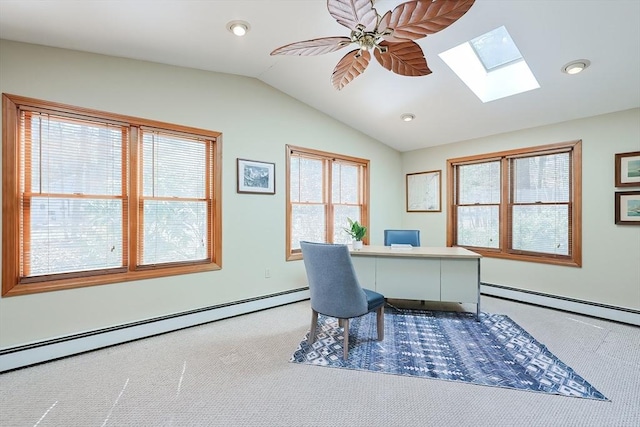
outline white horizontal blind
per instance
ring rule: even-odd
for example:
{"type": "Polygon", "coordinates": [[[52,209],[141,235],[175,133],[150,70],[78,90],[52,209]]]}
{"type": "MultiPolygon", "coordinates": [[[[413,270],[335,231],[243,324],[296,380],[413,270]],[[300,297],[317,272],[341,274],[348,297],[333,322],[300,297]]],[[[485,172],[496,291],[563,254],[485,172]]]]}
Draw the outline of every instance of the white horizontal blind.
{"type": "Polygon", "coordinates": [[[456,167],[458,192],[456,193],[457,245],[466,246],[492,248],[499,248],[500,239],[499,209],[501,198],[501,170],[500,161],[492,161],[488,162],[460,165],[456,167]]]}
{"type": "Polygon", "coordinates": [[[332,192],[333,214],[333,243],[341,243],[346,244],[350,243],[352,239],[350,235],[345,232],[345,227],[348,228],[348,218],[354,221],[361,222],[362,201],[361,192],[362,187],[361,182],[361,172],[362,166],[338,161],[331,162],[332,172],[332,192]]]}
{"type": "Polygon", "coordinates": [[[570,179],[570,156],[568,152],[511,159],[510,164],[511,180],[513,184],[511,211],[511,246],[512,250],[559,255],[569,255],[570,247],[571,188],[570,179]]]}
{"type": "Polygon", "coordinates": [[[25,278],[117,268],[123,268],[126,262],[126,235],[123,231],[123,224],[126,220],[127,152],[129,134],[127,126],[74,117],[67,117],[38,111],[20,110],[19,139],[21,166],[20,187],[21,204],[20,247],[21,251],[20,276],[25,278]]]}
{"type": "Polygon", "coordinates": [[[139,265],[150,265],[198,261],[208,259],[210,243],[209,220],[212,200],[207,177],[207,167],[209,152],[208,141],[142,128],[142,191],[139,209],[139,223],[141,239],[138,246],[139,265]]]}
{"type": "Polygon", "coordinates": [[[288,163],[287,174],[287,256],[300,254],[300,241],[307,241],[329,243],[349,243],[352,239],[344,230],[348,225],[347,217],[358,221],[368,227],[368,160],[298,147],[287,146],[288,151],[287,156],[288,163]]]}
{"type": "Polygon", "coordinates": [[[316,158],[308,157],[293,153],[290,158],[290,180],[289,184],[291,209],[291,250],[300,250],[300,241],[326,242],[326,231],[327,227],[325,195],[324,186],[326,182],[324,160],[316,158]]]}

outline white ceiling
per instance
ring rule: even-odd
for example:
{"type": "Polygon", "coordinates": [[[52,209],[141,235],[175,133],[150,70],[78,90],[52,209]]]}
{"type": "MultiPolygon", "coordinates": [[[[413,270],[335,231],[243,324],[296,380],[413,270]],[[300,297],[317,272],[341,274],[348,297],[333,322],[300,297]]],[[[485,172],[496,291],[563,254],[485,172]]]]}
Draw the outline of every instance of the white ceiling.
{"type": "MultiPolygon", "coordinates": [[[[288,43],[327,36],[348,36],[350,32],[329,15],[325,0],[127,0],[0,0],[0,38],[19,41],[253,77],[400,151],[405,151],[632,108],[640,107],[640,0],[478,0],[462,18],[442,31],[417,41],[423,50],[432,74],[422,77],[398,76],[384,69],[373,59],[365,72],[339,92],[332,87],[329,79],[337,62],[353,47],[316,57],[270,56],[272,50],[288,43]],[[461,82],[438,56],[441,52],[502,25],[506,27],[540,83],[540,89],[484,104],[461,82]],[[581,74],[570,76],[559,71],[565,63],[582,58],[591,60],[591,67],[581,74]],[[235,37],[225,27],[232,19],[250,22],[251,30],[244,38],[235,37]],[[416,121],[405,123],[399,119],[406,112],[416,114],[416,121]]],[[[380,16],[404,0],[377,0],[374,4],[380,16]]]]}

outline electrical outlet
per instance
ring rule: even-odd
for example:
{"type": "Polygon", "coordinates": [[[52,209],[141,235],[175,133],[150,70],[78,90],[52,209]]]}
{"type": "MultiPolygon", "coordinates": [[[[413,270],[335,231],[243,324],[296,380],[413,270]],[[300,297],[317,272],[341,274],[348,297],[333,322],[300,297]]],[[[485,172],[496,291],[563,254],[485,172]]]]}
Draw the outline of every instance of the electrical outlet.
{"type": "Polygon", "coordinates": [[[270,278],[271,276],[270,269],[266,268],[268,269],[265,269],[265,278],[270,278]]]}

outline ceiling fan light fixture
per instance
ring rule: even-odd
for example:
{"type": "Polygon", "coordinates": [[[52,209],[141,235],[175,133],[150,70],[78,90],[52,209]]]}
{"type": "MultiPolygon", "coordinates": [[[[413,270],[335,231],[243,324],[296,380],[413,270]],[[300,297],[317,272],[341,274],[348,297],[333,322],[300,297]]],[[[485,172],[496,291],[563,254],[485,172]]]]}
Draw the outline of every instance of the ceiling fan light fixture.
{"type": "Polygon", "coordinates": [[[401,115],[401,120],[405,122],[409,122],[415,119],[415,115],[410,113],[406,113],[401,115]]]}
{"type": "Polygon", "coordinates": [[[249,31],[250,27],[249,23],[244,21],[239,21],[235,20],[237,21],[230,21],[227,25],[227,29],[235,35],[239,37],[243,36],[249,31]]]}
{"type": "Polygon", "coordinates": [[[585,59],[578,60],[572,61],[571,62],[562,67],[562,72],[571,75],[577,74],[581,72],[585,69],[590,66],[590,61],[585,59]]]}
{"type": "Polygon", "coordinates": [[[422,47],[414,41],[447,28],[465,14],[476,0],[466,0],[446,1],[437,3],[426,1],[405,1],[380,16],[375,8],[373,0],[326,0],[329,13],[338,23],[351,31],[349,37],[343,36],[322,37],[288,44],[273,50],[270,55],[291,55],[302,56],[319,55],[337,51],[351,44],[355,44],[356,48],[343,56],[334,69],[331,78],[331,82],[335,89],[340,90],[358,76],[364,72],[373,56],[382,67],[398,75],[413,77],[431,75],[422,47]]]}

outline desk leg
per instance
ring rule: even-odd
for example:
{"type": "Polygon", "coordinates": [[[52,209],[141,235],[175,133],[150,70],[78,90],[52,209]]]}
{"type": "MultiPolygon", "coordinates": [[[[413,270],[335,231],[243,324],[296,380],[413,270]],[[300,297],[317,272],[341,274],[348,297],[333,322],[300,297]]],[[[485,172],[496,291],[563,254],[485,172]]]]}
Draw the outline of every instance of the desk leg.
{"type": "Polygon", "coordinates": [[[480,286],[481,282],[480,275],[481,271],[480,264],[480,258],[478,258],[477,263],[478,261],[477,276],[477,308],[476,319],[478,322],[480,321],[479,317],[481,310],[480,299],[481,301],[480,286]]]}

